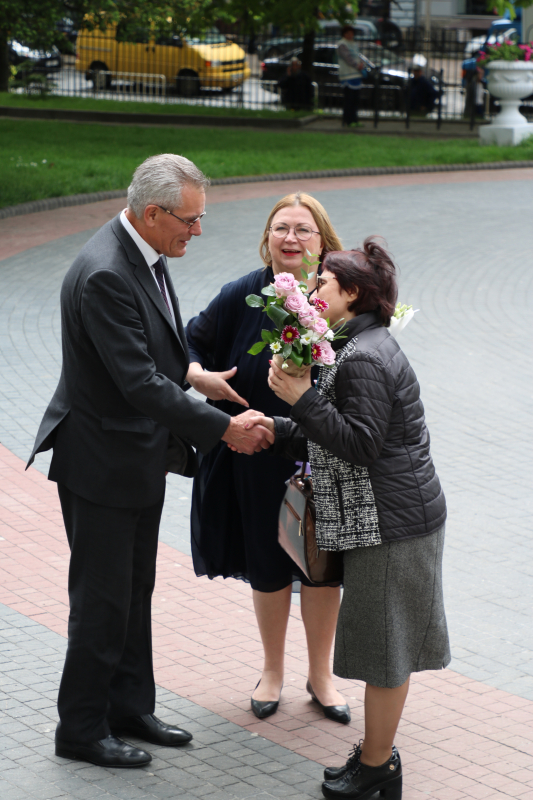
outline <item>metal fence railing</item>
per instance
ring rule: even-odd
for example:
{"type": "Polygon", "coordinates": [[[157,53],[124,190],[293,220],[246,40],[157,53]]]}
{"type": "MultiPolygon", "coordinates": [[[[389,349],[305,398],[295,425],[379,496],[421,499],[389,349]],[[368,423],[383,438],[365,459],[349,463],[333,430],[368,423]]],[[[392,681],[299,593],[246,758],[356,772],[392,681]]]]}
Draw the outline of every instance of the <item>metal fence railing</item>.
{"type": "MultiPolygon", "coordinates": [[[[64,56],[61,69],[52,74],[51,92],[56,95],[89,97],[217,107],[279,110],[297,108],[337,115],[341,113],[343,90],[338,78],[336,51],[339,34],[316,33],[311,59],[306,62],[301,32],[221,32],[215,30],[198,37],[177,34],[171,37],[144,31],[137,36],[137,41],[123,42],[114,27],[105,33],[80,31],[77,38],[75,56],[64,56]],[[303,60],[310,92],[299,101],[282,86],[293,57],[303,60]]],[[[480,46],[468,31],[432,30],[429,36],[419,28],[402,31],[401,45],[393,49],[382,46],[370,28],[357,41],[366,66],[360,97],[361,116],[374,119],[374,125],[383,119],[402,119],[408,127],[413,116],[434,120],[439,126],[442,121],[466,119],[473,123],[476,118],[488,117],[497,109],[477,72],[465,76],[462,63],[480,46]],[[416,66],[421,67],[421,75],[432,91],[433,101],[425,104],[416,101],[416,66]]],[[[533,108],[525,101],[525,111],[533,116],[533,108]]]]}

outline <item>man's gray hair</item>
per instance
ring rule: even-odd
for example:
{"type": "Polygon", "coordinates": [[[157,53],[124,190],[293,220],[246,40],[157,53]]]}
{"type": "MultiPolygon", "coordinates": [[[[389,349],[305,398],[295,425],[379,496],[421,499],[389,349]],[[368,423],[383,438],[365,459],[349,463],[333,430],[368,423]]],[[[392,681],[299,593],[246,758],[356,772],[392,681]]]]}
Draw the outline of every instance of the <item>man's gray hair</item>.
{"type": "Polygon", "coordinates": [[[182,190],[185,185],[190,185],[196,188],[205,190],[209,184],[208,178],[198,169],[194,163],[185,157],[173,154],[162,154],[148,158],[139,165],[135,171],[127,193],[128,207],[138,219],[142,219],[146,206],[154,204],[170,210],[180,207],[182,190]]]}

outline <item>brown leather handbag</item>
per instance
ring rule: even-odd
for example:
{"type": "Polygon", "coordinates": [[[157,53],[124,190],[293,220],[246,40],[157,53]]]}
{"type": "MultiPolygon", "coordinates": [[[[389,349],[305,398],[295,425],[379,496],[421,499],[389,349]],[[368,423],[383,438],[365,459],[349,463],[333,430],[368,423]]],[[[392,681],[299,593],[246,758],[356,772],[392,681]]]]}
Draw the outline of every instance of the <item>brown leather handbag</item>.
{"type": "Polygon", "coordinates": [[[305,463],[301,469],[286,482],[287,490],[280,509],[278,531],[278,541],[281,546],[298,566],[310,581],[316,585],[338,584],[342,582],[343,572],[343,563],[342,552],[320,550],[317,545],[315,532],[316,522],[316,515],[311,476],[305,473],[305,463]]]}

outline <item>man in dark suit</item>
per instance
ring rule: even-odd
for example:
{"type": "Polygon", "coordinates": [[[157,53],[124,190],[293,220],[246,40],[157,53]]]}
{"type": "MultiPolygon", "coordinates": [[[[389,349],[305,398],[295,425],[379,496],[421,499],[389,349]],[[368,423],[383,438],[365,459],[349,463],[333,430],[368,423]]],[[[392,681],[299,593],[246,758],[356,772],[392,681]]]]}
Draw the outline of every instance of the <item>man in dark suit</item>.
{"type": "Polygon", "coordinates": [[[189,356],[177,298],[167,268],[166,257],[182,257],[192,236],[200,235],[207,179],[188,159],[169,154],[150,158],[137,168],[128,191],[128,208],[100,229],[84,247],[65,276],[61,292],[63,366],[58,387],[42,420],[28,467],[37,453],[54,447],[48,479],[56,480],[71,554],[69,574],[70,609],[67,654],[58,697],[59,724],[56,733],[56,754],[105,766],[134,767],[150,763],[151,755],[120,740],[119,734],[132,735],[160,745],[175,746],[191,741],[191,734],[154,717],[155,697],[151,642],[151,599],[154,587],[158,532],[165,491],[165,473],[169,470],[193,477],[198,466],[194,448],[206,454],[220,439],[248,454],[269,446],[270,434],[261,425],[251,426],[249,411],[233,418],[185,393],[189,356]]]}

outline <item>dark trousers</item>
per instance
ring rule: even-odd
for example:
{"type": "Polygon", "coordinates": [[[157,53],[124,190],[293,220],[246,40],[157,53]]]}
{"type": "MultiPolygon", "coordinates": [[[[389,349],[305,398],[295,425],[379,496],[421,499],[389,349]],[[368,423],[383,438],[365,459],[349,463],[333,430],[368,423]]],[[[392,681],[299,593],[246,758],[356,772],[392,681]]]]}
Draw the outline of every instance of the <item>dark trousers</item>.
{"type": "Polygon", "coordinates": [[[344,126],[358,121],[359,97],[360,88],[355,89],[348,86],[344,86],[343,121],[344,126]]]}
{"type": "Polygon", "coordinates": [[[140,509],[115,508],[97,505],[73,493],[60,483],[58,489],[71,554],[68,586],[70,605],[67,652],[58,698],[61,739],[78,742],[88,742],[105,738],[110,732],[108,721],[141,714],[153,713],[155,706],[155,685],[153,673],[151,632],[151,601],[155,580],[158,533],[164,498],[151,507],[140,509]]]}

